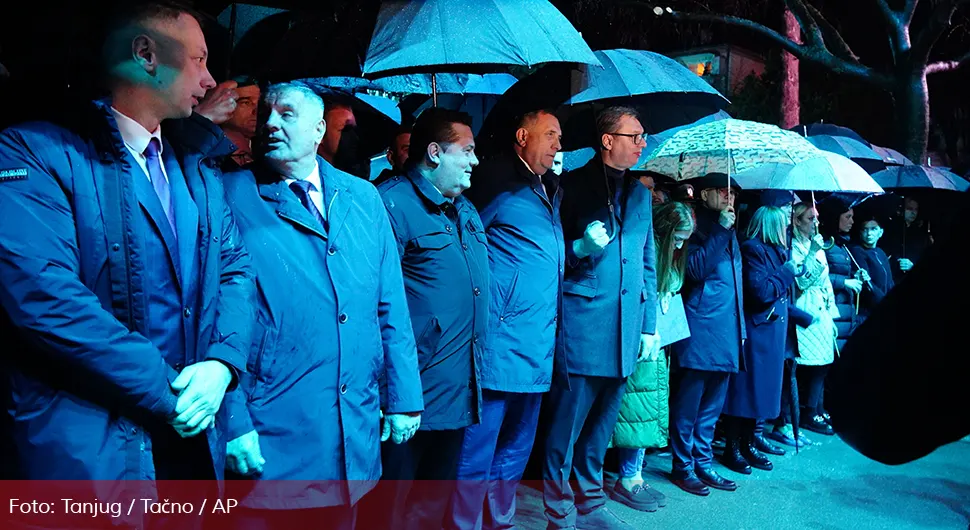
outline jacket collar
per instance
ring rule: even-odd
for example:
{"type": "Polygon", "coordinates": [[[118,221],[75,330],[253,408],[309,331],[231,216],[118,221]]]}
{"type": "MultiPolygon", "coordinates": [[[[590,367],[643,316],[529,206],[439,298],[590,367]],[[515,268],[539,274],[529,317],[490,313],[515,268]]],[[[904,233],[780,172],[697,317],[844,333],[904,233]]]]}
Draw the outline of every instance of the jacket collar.
{"type": "Polygon", "coordinates": [[[442,195],[432,183],[419,172],[417,168],[412,167],[405,171],[405,175],[411,182],[416,189],[418,193],[424,200],[440,209],[444,209],[450,201],[442,195]]]}

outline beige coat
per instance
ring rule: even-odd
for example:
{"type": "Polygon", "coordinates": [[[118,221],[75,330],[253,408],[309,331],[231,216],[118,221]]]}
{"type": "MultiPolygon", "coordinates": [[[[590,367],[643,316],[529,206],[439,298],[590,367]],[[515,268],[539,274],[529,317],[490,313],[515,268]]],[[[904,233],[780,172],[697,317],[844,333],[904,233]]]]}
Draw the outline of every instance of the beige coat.
{"type": "Polygon", "coordinates": [[[799,356],[796,361],[802,365],[819,366],[833,363],[836,352],[836,343],[837,331],[834,321],[839,315],[836,305],[834,292],[829,276],[829,270],[824,251],[819,249],[813,256],[809,257],[810,241],[797,235],[793,242],[792,256],[796,264],[806,263],[806,273],[796,279],[797,290],[796,307],[808,312],[817,318],[808,328],[796,327],[799,356]]]}

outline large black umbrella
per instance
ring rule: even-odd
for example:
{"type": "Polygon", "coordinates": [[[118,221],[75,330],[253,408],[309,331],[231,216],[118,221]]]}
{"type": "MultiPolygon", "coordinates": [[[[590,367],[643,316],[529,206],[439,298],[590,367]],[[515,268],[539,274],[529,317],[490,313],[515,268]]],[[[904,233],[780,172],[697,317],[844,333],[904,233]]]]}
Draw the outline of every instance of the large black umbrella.
{"type": "Polygon", "coordinates": [[[815,123],[811,124],[802,124],[794,126],[790,130],[798,133],[805,137],[822,135],[829,136],[839,136],[853,139],[871,148],[873,146],[866,139],[856,132],[849,128],[828,123],[815,123]]]}

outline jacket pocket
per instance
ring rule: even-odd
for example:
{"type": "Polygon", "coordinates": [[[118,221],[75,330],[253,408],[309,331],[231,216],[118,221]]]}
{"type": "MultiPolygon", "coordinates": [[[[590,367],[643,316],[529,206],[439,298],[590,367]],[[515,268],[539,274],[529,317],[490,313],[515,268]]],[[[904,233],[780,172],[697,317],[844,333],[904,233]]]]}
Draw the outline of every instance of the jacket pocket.
{"type": "Polygon", "coordinates": [[[779,317],[774,304],[770,309],[756,313],[751,316],[752,323],[755,327],[776,321],[779,317]]]}
{"type": "Polygon", "coordinates": [[[272,378],[270,374],[272,363],[272,349],[275,347],[276,337],[275,331],[270,326],[264,326],[261,333],[257,333],[257,338],[253,345],[247,364],[247,371],[249,375],[250,384],[248,388],[248,393],[251,402],[256,397],[260,388],[269,382],[272,378]]]}
{"type": "Polygon", "coordinates": [[[453,242],[453,238],[450,234],[442,232],[431,233],[415,237],[412,241],[413,247],[420,250],[434,251],[444,249],[453,242]]]}
{"type": "Polygon", "coordinates": [[[499,313],[500,319],[501,321],[505,321],[515,309],[514,303],[517,297],[517,287],[519,276],[519,272],[517,269],[513,274],[512,278],[505,290],[505,295],[503,296],[501,309],[499,313]]]}
{"type": "Polygon", "coordinates": [[[436,317],[431,316],[420,335],[416,337],[416,347],[418,352],[419,362],[419,369],[422,374],[432,361],[437,351],[438,345],[442,334],[440,324],[436,317]]]}
{"type": "Polygon", "coordinates": [[[582,276],[576,279],[572,279],[564,280],[563,285],[563,293],[588,299],[595,298],[597,291],[597,278],[593,276],[582,276]]]}

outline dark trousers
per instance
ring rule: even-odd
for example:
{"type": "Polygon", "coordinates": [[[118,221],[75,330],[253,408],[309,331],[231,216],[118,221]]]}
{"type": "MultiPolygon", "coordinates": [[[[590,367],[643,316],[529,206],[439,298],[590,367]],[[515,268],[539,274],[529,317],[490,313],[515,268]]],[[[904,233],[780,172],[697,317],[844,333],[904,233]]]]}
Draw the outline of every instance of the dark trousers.
{"type": "Polygon", "coordinates": [[[821,415],[823,411],[822,405],[822,401],[825,377],[829,369],[829,365],[815,366],[810,366],[804,365],[799,367],[797,372],[798,384],[801,396],[801,405],[805,414],[809,414],[812,416],[821,415]]]}
{"type": "Polygon", "coordinates": [[[514,528],[515,492],[529,459],[535,437],[542,396],[536,393],[513,393],[483,390],[481,422],[465,429],[458,469],[458,481],[444,526],[446,530],[477,529],[479,519],[484,530],[514,528]]]}
{"type": "Polygon", "coordinates": [[[376,488],[361,501],[360,526],[362,530],[395,530],[408,528],[421,529],[429,528],[440,529],[454,488],[464,429],[436,431],[418,431],[412,439],[402,445],[384,441],[381,447],[382,477],[376,488]]]}
{"type": "Polygon", "coordinates": [[[269,510],[240,508],[233,508],[231,525],[220,526],[218,530],[275,530],[279,529],[322,530],[354,530],[357,511],[356,506],[338,506],[321,508],[286,510],[269,510]]]}
{"type": "Polygon", "coordinates": [[[682,478],[691,473],[695,468],[708,469],[712,466],[713,455],[712,444],[716,424],[726,398],[729,374],[725,372],[714,372],[679,368],[672,373],[669,419],[670,442],[673,464],[672,474],[674,478],[682,478]]]}
{"type": "MultiPolygon", "coordinates": [[[[156,473],[158,496],[159,501],[166,499],[183,504],[190,503],[195,507],[201,506],[203,501],[207,501],[211,506],[213,499],[218,498],[218,489],[215,481],[216,476],[207,437],[213,434],[211,430],[190,438],[183,438],[170,426],[166,424],[150,426],[152,458],[156,473]]],[[[182,515],[149,514],[146,527],[151,530],[188,530],[209,528],[218,517],[210,514],[203,517],[186,517],[182,515]]]]}
{"type": "Polygon", "coordinates": [[[550,422],[545,444],[545,458],[543,468],[543,498],[549,527],[564,528],[576,526],[576,513],[587,514],[605,505],[606,497],[603,488],[603,465],[606,451],[615,425],[626,384],[626,378],[589,377],[569,374],[570,391],[554,386],[546,396],[544,406],[547,406],[550,422]],[[575,480],[569,483],[574,474],[575,480]]]}

